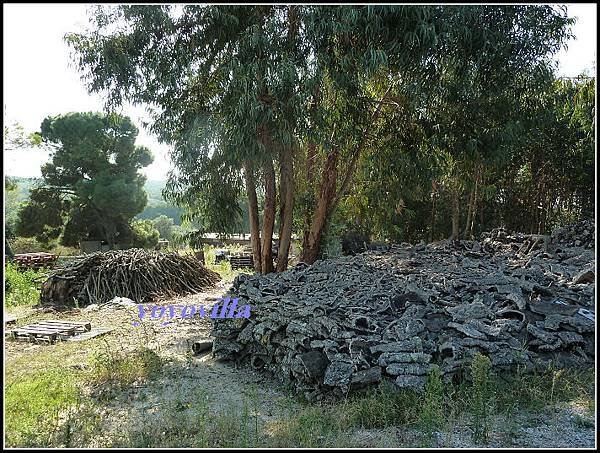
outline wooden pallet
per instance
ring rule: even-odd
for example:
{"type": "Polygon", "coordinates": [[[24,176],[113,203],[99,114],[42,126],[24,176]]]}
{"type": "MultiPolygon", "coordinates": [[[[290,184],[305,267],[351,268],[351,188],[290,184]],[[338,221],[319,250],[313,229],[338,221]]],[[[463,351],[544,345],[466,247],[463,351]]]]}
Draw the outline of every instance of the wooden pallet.
{"type": "Polygon", "coordinates": [[[36,253],[31,253],[17,254],[13,256],[13,261],[21,270],[32,269],[40,269],[48,267],[53,267],[56,262],[59,256],[54,254],[43,252],[38,252],[36,253]]]}
{"type": "Polygon", "coordinates": [[[17,340],[32,341],[42,341],[52,343],[58,340],[65,340],[76,335],[91,330],[91,322],[80,322],[49,320],[45,320],[8,331],[9,338],[17,340]]]}
{"type": "Polygon", "coordinates": [[[68,338],[67,341],[82,341],[97,337],[103,335],[112,331],[112,329],[108,328],[92,328],[92,329],[68,338]]]}
{"type": "Polygon", "coordinates": [[[238,256],[230,256],[229,260],[231,265],[231,269],[248,268],[253,268],[253,259],[252,255],[240,255],[238,256]]]}

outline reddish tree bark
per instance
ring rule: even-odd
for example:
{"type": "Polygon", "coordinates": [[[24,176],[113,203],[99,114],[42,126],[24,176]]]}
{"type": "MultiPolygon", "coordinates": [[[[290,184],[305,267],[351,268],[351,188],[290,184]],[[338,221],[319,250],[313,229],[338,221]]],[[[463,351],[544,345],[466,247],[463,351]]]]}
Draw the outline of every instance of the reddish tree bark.
{"type": "Polygon", "coordinates": [[[318,256],[321,237],[332,205],[334,200],[337,180],[337,165],[339,157],[339,153],[338,149],[334,147],[328,156],[323,172],[319,196],[316,208],[312,217],[311,228],[305,232],[303,243],[302,261],[311,264],[316,260],[318,256]]]}
{"type": "Polygon", "coordinates": [[[244,162],[244,175],[247,194],[248,199],[249,219],[251,234],[251,243],[253,258],[253,264],[256,272],[262,272],[262,265],[260,237],[259,223],[258,204],[254,176],[249,162],[244,162]]]}
{"type": "MultiPolygon", "coordinates": [[[[323,170],[319,195],[310,228],[305,231],[303,241],[303,248],[302,261],[311,264],[318,258],[321,237],[331,212],[333,212],[348,189],[358,163],[361,154],[368,142],[370,131],[379,117],[383,105],[391,90],[391,84],[378,102],[366,126],[359,142],[351,153],[350,158],[344,167],[344,175],[336,194],[337,178],[337,168],[339,157],[339,150],[334,146],[328,157],[323,170]]],[[[331,143],[335,136],[335,126],[331,136],[331,143]]]]}
{"type": "Polygon", "coordinates": [[[284,147],[280,154],[280,218],[279,241],[276,272],[281,272],[287,269],[291,242],[294,202],[294,193],[295,189],[294,184],[293,154],[293,148],[289,147],[284,147]]]}
{"type": "Polygon", "coordinates": [[[265,190],[265,195],[263,221],[261,254],[262,270],[263,274],[273,272],[272,239],[276,210],[276,199],[275,176],[272,160],[268,158],[263,166],[265,190]]]}

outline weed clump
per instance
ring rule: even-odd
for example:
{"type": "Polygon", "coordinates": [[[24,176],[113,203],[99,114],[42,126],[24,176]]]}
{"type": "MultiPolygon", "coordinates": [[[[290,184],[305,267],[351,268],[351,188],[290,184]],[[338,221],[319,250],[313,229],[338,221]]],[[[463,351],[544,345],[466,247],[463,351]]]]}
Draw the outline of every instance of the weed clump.
{"type": "Polygon", "coordinates": [[[472,382],[471,400],[472,402],[472,417],[473,439],[478,442],[487,442],[491,428],[491,417],[493,412],[494,402],[494,393],[490,374],[491,366],[491,361],[487,356],[477,353],[474,357],[470,368],[471,372],[472,382]]]}

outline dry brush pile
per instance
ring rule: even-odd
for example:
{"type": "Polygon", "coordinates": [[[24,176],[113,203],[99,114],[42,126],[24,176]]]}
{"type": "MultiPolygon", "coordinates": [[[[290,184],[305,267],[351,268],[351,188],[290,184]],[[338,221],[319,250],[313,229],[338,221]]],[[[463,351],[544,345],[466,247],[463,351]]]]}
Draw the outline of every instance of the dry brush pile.
{"type": "Polygon", "coordinates": [[[41,297],[41,304],[64,305],[74,305],[76,300],[79,306],[104,303],[116,297],[126,297],[140,303],[200,292],[215,285],[220,279],[219,275],[203,266],[198,260],[191,256],[183,256],[176,253],[165,253],[140,249],[124,250],[94,253],[83,258],[70,262],[54,270],[42,286],[41,297]]]}
{"type": "Polygon", "coordinates": [[[531,369],[542,368],[553,362],[561,366],[586,366],[594,363],[594,278],[594,251],[587,247],[569,247],[535,235],[510,235],[502,231],[477,241],[394,246],[388,252],[370,252],[317,262],[311,266],[301,264],[279,275],[239,275],[228,294],[253,307],[250,319],[217,319],[213,321],[214,355],[218,358],[246,363],[258,370],[267,370],[290,382],[309,399],[321,398],[324,394],[342,395],[353,388],[375,384],[387,376],[400,387],[422,388],[433,365],[438,365],[447,380],[460,373],[478,351],[488,356],[496,369],[510,369],[518,365],[531,369]]]}

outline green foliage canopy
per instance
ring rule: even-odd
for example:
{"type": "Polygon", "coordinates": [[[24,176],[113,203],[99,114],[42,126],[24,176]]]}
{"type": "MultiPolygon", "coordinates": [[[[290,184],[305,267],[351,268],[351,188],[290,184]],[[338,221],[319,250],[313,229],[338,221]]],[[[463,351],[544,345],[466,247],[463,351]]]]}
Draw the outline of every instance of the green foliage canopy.
{"type": "Polygon", "coordinates": [[[43,239],[58,237],[64,224],[63,244],[76,245],[80,239],[102,239],[113,245],[120,235],[125,236],[128,232],[130,220],[145,208],[147,198],[143,188],[145,177],[138,171],[152,162],[151,152],[147,148],[134,145],[138,130],[129,118],[116,114],[72,113],[46,118],[41,125],[41,138],[52,151],[51,160],[42,166],[43,186],[32,189],[29,201],[21,211],[17,228],[20,235],[27,236],[35,235],[43,239]]]}
{"type": "MultiPolygon", "coordinates": [[[[311,172],[296,171],[295,228],[306,231],[320,186],[315,178],[333,152],[339,153],[334,210],[340,198],[363,200],[350,208],[364,213],[380,206],[385,215],[373,219],[375,229],[386,230],[427,209],[430,187],[436,179],[457,194],[476,185],[488,196],[494,188],[480,181],[509,161],[514,150],[523,145],[523,96],[548,83],[553,69],[549,59],[571,35],[565,8],[545,5],[313,6],[137,6],[99,7],[91,17],[92,30],[85,34],[70,34],[66,38],[90,91],[106,93],[109,105],[118,105],[126,101],[153,107],[152,130],[164,141],[175,146],[171,158],[175,166],[165,190],[171,200],[186,208],[189,219],[196,219],[205,231],[232,232],[240,218],[238,198],[242,188],[241,168],[244,162],[254,162],[254,172],[264,161],[277,160],[276,147],[265,147],[265,133],[281,147],[294,146],[299,150],[296,157],[305,158],[313,143],[317,163],[311,172]],[[359,157],[367,160],[363,175],[370,175],[366,188],[349,182],[359,157]],[[419,190],[411,205],[399,210],[398,204],[415,185],[419,190]],[[406,121],[408,130],[403,130],[398,121],[406,121]],[[380,115],[375,119],[376,106],[382,106],[380,115]],[[347,187],[355,190],[347,198],[347,187]]],[[[420,225],[420,235],[428,227],[420,225]]]]}

